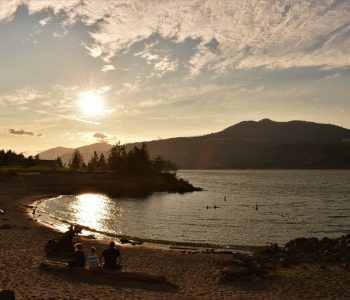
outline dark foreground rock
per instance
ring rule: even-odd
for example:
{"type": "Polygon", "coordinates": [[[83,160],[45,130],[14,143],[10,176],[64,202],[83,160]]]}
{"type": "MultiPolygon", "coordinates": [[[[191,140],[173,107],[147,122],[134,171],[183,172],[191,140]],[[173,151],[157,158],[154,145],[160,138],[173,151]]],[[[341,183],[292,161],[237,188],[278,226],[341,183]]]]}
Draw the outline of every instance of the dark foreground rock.
{"type": "Polygon", "coordinates": [[[283,267],[288,267],[294,265],[309,263],[314,264],[321,264],[325,269],[327,264],[337,264],[347,270],[349,269],[350,261],[350,233],[348,235],[333,239],[327,238],[320,239],[316,238],[299,238],[291,240],[282,248],[275,244],[257,250],[251,255],[239,253],[234,253],[232,260],[226,262],[220,272],[219,280],[231,280],[246,279],[256,275],[262,277],[270,277],[274,270],[283,267]]]}

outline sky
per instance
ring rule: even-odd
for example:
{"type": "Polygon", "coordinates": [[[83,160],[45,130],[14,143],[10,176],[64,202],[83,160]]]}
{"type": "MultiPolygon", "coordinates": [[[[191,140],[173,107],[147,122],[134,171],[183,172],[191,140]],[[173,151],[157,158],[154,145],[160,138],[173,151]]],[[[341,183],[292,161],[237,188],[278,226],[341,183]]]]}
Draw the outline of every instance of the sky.
{"type": "Polygon", "coordinates": [[[350,0],[244,0],[240,1],[186,0],[147,0],[91,1],[0,0],[0,148],[11,149],[29,155],[57,146],[76,147],[97,142],[123,143],[181,136],[195,136],[219,131],[241,121],[267,118],[278,121],[301,120],[333,124],[350,128],[350,102],[349,95],[350,73],[350,0]]]}

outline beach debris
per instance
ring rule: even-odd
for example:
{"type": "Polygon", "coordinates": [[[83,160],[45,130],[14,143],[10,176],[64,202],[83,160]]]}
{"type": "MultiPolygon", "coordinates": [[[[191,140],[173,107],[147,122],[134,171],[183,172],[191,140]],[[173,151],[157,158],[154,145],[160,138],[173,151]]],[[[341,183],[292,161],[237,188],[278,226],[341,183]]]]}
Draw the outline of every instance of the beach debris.
{"type": "Polygon", "coordinates": [[[2,209],[0,209],[0,215],[4,215],[5,213],[6,212],[2,209]]]}
{"type": "Polygon", "coordinates": [[[2,289],[1,291],[0,289],[0,300],[15,300],[15,292],[11,290],[6,289],[2,289]]]}
{"type": "Polygon", "coordinates": [[[121,238],[120,241],[121,244],[125,244],[129,243],[133,245],[142,245],[143,243],[143,241],[130,240],[125,238],[121,238]]]}
{"type": "Polygon", "coordinates": [[[216,209],[220,207],[215,205],[213,206],[206,206],[206,209],[212,209],[210,208],[216,209]]]}
{"type": "Polygon", "coordinates": [[[9,224],[5,223],[1,225],[0,224],[0,229],[13,229],[13,226],[9,224]]]}
{"type": "Polygon", "coordinates": [[[64,232],[60,238],[56,239],[52,239],[47,242],[44,249],[46,254],[49,256],[64,256],[69,255],[74,252],[74,244],[73,240],[75,236],[81,233],[82,229],[80,226],[77,226],[71,225],[68,230],[69,231],[64,232]]]}

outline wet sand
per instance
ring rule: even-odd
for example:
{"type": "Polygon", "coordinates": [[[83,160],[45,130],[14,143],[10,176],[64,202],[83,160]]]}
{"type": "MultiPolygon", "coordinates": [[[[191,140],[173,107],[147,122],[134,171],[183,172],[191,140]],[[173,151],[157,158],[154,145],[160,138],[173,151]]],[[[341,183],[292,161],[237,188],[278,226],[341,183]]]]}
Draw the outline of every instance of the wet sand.
{"type": "MultiPolygon", "coordinates": [[[[16,293],[16,299],[203,299],[350,299],[350,273],[335,265],[328,265],[322,269],[319,264],[309,265],[301,265],[278,270],[272,279],[263,279],[255,277],[250,280],[240,280],[222,283],[217,280],[220,267],[223,261],[230,259],[230,255],[218,254],[195,253],[190,251],[144,246],[121,246],[124,269],[130,271],[139,271],[164,276],[171,282],[179,286],[178,290],[161,284],[150,284],[138,282],[108,282],[97,279],[86,281],[71,275],[59,275],[41,270],[39,266],[41,261],[46,258],[43,249],[48,239],[56,238],[59,234],[51,229],[29,219],[27,213],[29,209],[25,206],[43,197],[74,192],[82,192],[86,191],[83,183],[74,184],[67,175],[67,180],[65,184],[60,184],[59,192],[53,180],[44,176],[29,175],[9,181],[0,181],[0,209],[4,210],[5,214],[0,215],[0,224],[8,224],[14,227],[10,229],[0,229],[0,289],[10,289],[16,293]]],[[[99,253],[105,248],[108,241],[88,240],[82,240],[86,250],[93,244],[99,253]]]]}

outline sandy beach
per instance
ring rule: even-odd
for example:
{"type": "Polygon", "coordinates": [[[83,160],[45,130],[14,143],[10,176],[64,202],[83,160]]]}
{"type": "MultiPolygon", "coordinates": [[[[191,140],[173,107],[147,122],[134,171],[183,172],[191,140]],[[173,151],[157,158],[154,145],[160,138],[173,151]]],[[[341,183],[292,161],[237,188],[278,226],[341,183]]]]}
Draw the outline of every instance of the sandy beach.
{"type": "MultiPolygon", "coordinates": [[[[28,175],[6,181],[0,181],[0,207],[4,212],[0,217],[0,224],[7,224],[12,227],[8,229],[0,229],[0,247],[1,251],[0,268],[0,289],[8,289],[14,291],[17,299],[350,299],[350,273],[337,265],[304,264],[291,267],[278,269],[272,278],[268,279],[254,277],[249,280],[238,280],[226,282],[218,282],[218,273],[223,262],[228,260],[232,257],[227,254],[212,254],[145,246],[120,246],[123,257],[123,268],[127,271],[141,271],[156,275],[164,276],[179,288],[175,288],[160,284],[143,283],[134,281],[112,282],[96,279],[87,281],[73,275],[59,275],[39,269],[40,262],[46,258],[43,249],[46,242],[50,239],[56,238],[61,234],[32,220],[28,216],[28,210],[26,206],[43,197],[57,195],[58,191],[52,188],[56,182],[41,176],[39,181],[34,175],[28,175]]],[[[86,251],[92,245],[96,246],[98,254],[105,248],[108,241],[82,239],[86,251]]],[[[61,186],[60,193],[64,194],[72,191],[79,192],[84,192],[82,185],[76,186],[72,183],[61,186]]]]}

